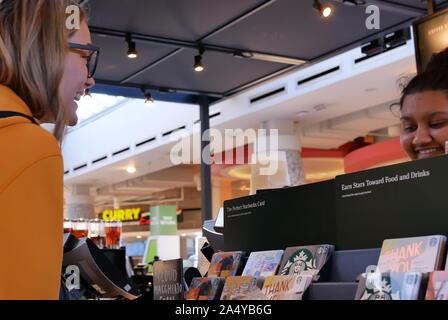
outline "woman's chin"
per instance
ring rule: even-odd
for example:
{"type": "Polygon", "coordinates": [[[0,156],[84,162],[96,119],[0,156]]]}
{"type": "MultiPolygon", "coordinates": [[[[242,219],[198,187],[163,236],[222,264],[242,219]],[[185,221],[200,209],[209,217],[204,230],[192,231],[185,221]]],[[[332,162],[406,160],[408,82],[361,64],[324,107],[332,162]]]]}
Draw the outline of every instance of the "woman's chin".
{"type": "Polygon", "coordinates": [[[75,117],[70,117],[68,124],[68,126],[74,126],[78,123],[78,119],[76,115],[75,117]]]}
{"type": "Polygon", "coordinates": [[[78,117],[76,112],[78,107],[78,103],[77,105],[76,101],[72,100],[68,108],[68,116],[69,120],[68,122],[68,126],[75,126],[78,122],[78,117]]]}

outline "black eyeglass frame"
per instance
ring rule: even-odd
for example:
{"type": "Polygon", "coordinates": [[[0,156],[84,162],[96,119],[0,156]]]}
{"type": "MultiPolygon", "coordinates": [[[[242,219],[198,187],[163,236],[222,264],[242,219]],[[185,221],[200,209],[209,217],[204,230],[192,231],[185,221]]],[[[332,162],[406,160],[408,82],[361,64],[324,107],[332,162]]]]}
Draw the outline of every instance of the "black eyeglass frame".
{"type": "Polygon", "coordinates": [[[69,42],[68,44],[69,48],[74,49],[85,50],[90,51],[89,56],[88,54],[87,64],[86,64],[88,72],[88,78],[92,78],[95,73],[97,66],[99,58],[100,52],[100,48],[95,46],[78,44],[69,42]],[[92,67],[92,71],[90,71],[90,64],[91,58],[96,51],[96,59],[94,60],[94,64],[92,67]]]}

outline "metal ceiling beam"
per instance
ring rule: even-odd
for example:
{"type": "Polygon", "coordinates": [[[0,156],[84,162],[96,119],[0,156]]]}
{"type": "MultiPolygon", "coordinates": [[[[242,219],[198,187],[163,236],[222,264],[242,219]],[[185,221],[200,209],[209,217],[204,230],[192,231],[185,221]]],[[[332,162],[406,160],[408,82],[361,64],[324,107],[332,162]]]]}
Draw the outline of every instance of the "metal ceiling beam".
{"type": "Polygon", "coordinates": [[[201,133],[200,137],[201,141],[201,206],[202,222],[212,219],[212,207],[211,164],[210,141],[210,135],[209,128],[210,130],[209,115],[209,105],[210,105],[208,97],[201,96],[199,100],[200,113],[201,133]]]}
{"type": "Polygon", "coordinates": [[[161,63],[172,57],[181,51],[182,49],[179,48],[166,55],[159,59],[153,62],[139,70],[133,73],[120,81],[120,85],[124,84],[130,81],[138,76],[155,67],[161,63]]]}
{"type": "Polygon", "coordinates": [[[278,77],[285,75],[290,72],[298,70],[300,68],[305,66],[305,64],[303,65],[298,65],[300,66],[295,65],[289,66],[282,69],[273,73],[269,74],[245,84],[227,91],[224,94],[224,96],[228,97],[233,95],[261,84],[268,81],[273,80],[278,77]]]}
{"type": "Polygon", "coordinates": [[[100,27],[92,26],[89,28],[92,34],[98,34],[102,36],[110,37],[114,38],[123,39],[123,45],[125,45],[125,40],[127,35],[130,34],[133,41],[143,42],[147,43],[151,43],[164,46],[179,48],[191,48],[195,49],[198,48],[198,44],[194,42],[187,41],[168,38],[138,33],[134,33],[130,32],[100,27]]]}
{"type": "MultiPolygon", "coordinates": [[[[218,98],[222,98],[225,96],[220,93],[204,91],[197,91],[188,89],[178,88],[169,88],[158,86],[148,85],[144,85],[145,89],[149,90],[158,91],[162,93],[181,93],[195,95],[205,95],[211,97],[218,98]]],[[[142,85],[133,83],[123,83],[116,81],[107,80],[101,79],[95,79],[95,83],[102,85],[114,86],[118,86],[130,88],[141,89],[142,85]]]]}
{"type": "Polygon", "coordinates": [[[268,0],[255,7],[250,9],[236,17],[225,23],[219,27],[205,35],[197,41],[203,41],[213,36],[240,22],[267,7],[277,1],[275,0],[268,0]]]}

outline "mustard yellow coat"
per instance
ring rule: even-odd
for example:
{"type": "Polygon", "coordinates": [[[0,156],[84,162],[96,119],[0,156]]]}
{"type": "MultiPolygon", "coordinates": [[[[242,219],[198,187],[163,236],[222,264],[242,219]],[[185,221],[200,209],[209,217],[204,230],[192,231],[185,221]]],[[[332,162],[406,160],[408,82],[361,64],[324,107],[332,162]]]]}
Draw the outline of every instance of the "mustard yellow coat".
{"type": "MultiPolygon", "coordinates": [[[[60,147],[52,134],[23,117],[0,118],[0,299],[58,299],[59,294],[63,247],[63,165],[60,147]]],[[[29,108],[14,92],[7,87],[0,85],[0,110],[18,112],[31,116],[29,108]]]]}

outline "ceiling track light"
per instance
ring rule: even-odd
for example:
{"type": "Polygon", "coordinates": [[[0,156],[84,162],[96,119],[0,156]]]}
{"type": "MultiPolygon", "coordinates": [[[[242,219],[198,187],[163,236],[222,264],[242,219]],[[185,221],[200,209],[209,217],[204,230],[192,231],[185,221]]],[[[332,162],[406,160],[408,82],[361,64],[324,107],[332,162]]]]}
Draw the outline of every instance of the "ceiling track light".
{"type": "Polygon", "coordinates": [[[202,63],[202,54],[204,53],[204,49],[202,48],[200,48],[199,51],[199,55],[196,55],[194,58],[194,71],[199,72],[203,71],[205,68],[203,64],[202,63]]]}
{"type": "Polygon", "coordinates": [[[348,6],[362,6],[366,5],[366,0],[332,0],[341,3],[348,6]]]}
{"type": "Polygon", "coordinates": [[[366,1],[364,0],[343,0],[343,4],[348,5],[355,6],[359,6],[366,5],[366,1]]]}
{"type": "Polygon", "coordinates": [[[136,170],[135,166],[131,165],[127,167],[126,170],[127,172],[132,174],[136,172],[136,170]]]}
{"type": "Polygon", "coordinates": [[[318,1],[320,0],[314,0],[313,7],[314,8],[319,12],[322,17],[327,18],[333,13],[333,12],[332,8],[328,5],[327,4],[323,5],[318,1]]]}
{"type": "Polygon", "coordinates": [[[90,89],[86,89],[84,92],[84,96],[87,97],[92,97],[90,91],[90,89]]]}
{"type": "Polygon", "coordinates": [[[128,44],[128,50],[127,54],[128,58],[132,59],[136,59],[138,57],[138,53],[136,49],[136,44],[133,40],[132,42],[132,38],[130,34],[127,34],[126,37],[126,41],[128,44]]]}
{"type": "Polygon", "coordinates": [[[147,93],[146,90],[147,89],[143,87],[142,89],[141,87],[141,90],[145,98],[145,104],[153,104],[154,102],[153,98],[152,97],[151,93],[147,93]]]}
{"type": "Polygon", "coordinates": [[[148,94],[145,94],[145,104],[153,104],[154,102],[154,101],[150,93],[146,93],[148,94]]]}

